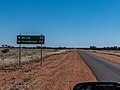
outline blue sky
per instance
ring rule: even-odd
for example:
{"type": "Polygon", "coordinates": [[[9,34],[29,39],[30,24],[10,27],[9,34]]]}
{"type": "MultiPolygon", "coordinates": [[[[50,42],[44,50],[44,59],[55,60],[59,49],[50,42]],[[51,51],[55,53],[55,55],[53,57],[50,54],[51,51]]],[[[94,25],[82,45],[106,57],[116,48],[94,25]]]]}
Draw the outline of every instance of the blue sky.
{"type": "Polygon", "coordinates": [[[0,0],[0,45],[5,44],[7,44],[17,46],[16,41],[16,37],[18,34],[31,35],[37,35],[42,34],[46,36],[46,46],[57,46],[78,47],[89,47],[90,45],[94,45],[98,47],[108,46],[112,46],[117,45],[115,46],[120,46],[120,0],[0,0]]]}

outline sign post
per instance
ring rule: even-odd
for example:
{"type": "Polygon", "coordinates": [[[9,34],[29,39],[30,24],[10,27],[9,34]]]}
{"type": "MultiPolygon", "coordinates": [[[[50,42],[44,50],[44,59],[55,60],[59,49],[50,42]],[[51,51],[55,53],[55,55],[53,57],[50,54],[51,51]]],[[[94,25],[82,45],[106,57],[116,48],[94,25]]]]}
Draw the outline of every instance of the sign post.
{"type": "MultiPolygon", "coordinates": [[[[18,62],[18,66],[22,65],[21,64],[21,44],[19,44],[19,55],[18,62]]],[[[19,37],[16,38],[19,39],[17,38],[21,39],[20,35],[21,37],[21,35],[20,33],[19,37]]]]}
{"type": "Polygon", "coordinates": [[[17,35],[17,44],[19,44],[19,67],[21,63],[21,44],[41,44],[41,67],[42,65],[42,44],[46,43],[45,42],[45,36],[41,35],[37,36],[29,35],[23,35],[19,34],[21,35],[17,35]]]}
{"type": "Polygon", "coordinates": [[[21,44],[19,44],[19,59],[18,64],[20,67],[21,63],[21,44]]]}
{"type": "Polygon", "coordinates": [[[41,45],[41,67],[43,62],[42,57],[42,43],[41,45]]]}

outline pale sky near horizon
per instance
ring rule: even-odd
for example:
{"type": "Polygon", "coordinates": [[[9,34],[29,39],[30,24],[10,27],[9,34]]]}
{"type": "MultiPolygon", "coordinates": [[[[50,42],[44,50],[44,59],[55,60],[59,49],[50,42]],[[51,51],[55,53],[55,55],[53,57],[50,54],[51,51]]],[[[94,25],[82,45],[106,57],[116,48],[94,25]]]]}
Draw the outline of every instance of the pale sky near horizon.
{"type": "MultiPolygon", "coordinates": [[[[0,36],[1,40],[0,41],[0,45],[5,44],[17,46],[16,41],[16,37],[18,34],[29,35],[38,35],[42,34],[45,35],[46,39],[46,46],[54,46],[81,47],[88,47],[92,45],[94,45],[98,47],[109,46],[120,46],[120,0],[0,0],[0,36]]],[[[27,45],[22,45],[25,46],[27,45]]]]}

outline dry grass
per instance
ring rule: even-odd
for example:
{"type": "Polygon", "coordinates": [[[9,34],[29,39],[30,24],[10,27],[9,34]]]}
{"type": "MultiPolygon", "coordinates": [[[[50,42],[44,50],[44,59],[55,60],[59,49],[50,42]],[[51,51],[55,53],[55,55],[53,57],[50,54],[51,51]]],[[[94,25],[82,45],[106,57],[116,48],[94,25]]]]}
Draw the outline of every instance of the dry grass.
{"type": "MultiPolygon", "coordinates": [[[[13,66],[14,66],[18,65],[18,61],[19,53],[18,55],[19,49],[9,49],[10,51],[6,53],[2,53],[1,51],[3,50],[1,47],[0,52],[0,69],[2,69],[6,67],[13,66]]],[[[41,54],[40,49],[22,49],[21,58],[21,63],[23,64],[35,61],[39,61],[41,56],[41,54]]],[[[67,51],[69,50],[62,50],[48,49],[43,49],[43,56],[42,54],[43,57],[53,54],[55,54],[67,51]]]]}
{"type": "Polygon", "coordinates": [[[112,55],[119,56],[120,58],[120,50],[90,50],[90,52],[93,52],[103,54],[112,55]]]}

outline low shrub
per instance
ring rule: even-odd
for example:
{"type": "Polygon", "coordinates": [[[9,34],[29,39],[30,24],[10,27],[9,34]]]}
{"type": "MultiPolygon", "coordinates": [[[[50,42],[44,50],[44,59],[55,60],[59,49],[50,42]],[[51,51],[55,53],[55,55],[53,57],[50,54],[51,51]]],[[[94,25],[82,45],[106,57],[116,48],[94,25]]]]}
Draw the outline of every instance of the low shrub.
{"type": "Polygon", "coordinates": [[[9,49],[7,48],[0,51],[3,53],[5,53],[9,52],[9,49]]]}

